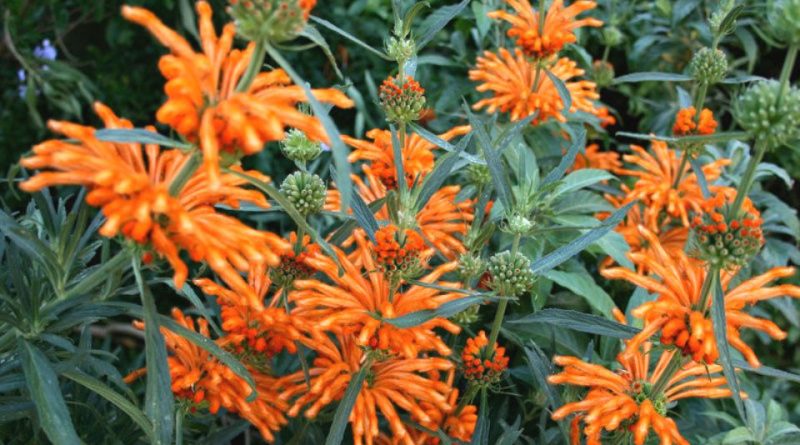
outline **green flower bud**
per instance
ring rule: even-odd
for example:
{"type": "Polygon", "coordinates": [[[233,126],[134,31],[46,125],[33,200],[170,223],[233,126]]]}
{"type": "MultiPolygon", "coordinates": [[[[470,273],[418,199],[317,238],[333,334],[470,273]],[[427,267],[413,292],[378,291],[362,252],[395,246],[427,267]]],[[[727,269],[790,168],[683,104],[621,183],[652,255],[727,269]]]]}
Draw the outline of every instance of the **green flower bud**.
{"type": "Polygon", "coordinates": [[[624,39],[624,35],[617,26],[608,26],[602,29],[601,36],[601,40],[604,45],[612,47],[616,46],[622,43],[624,39]]]}
{"type": "Polygon", "coordinates": [[[611,63],[598,60],[593,63],[593,67],[592,78],[595,82],[599,88],[605,87],[611,84],[615,76],[615,71],[613,66],[611,63]]]}
{"type": "Polygon", "coordinates": [[[410,60],[416,53],[416,45],[414,41],[410,39],[391,36],[386,45],[386,51],[389,56],[397,62],[400,63],[410,60]]]}
{"type": "Polygon", "coordinates": [[[489,287],[500,295],[508,297],[517,297],[527,292],[533,287],[535,278],[533,272],[530,268],[531,263],[530,260],[519,252],[512,258],[510,250],[495,254],[489,261],[488,272],[490,275],[489,287]]]}
{"type": "Polygon", "coordinates": [[[775,36],[790,45],[796,45],[800,44],[800,0],[773,0],[769,6],[768,15],[769,23],[772,27],[775,36]]]}
{"type": "Polygon", "coordinates": [[[774,80],[769,80],[753,84],[736,99],[733,110],[735,118],[740,126],[751,133],[757,139],[766,140],[769,148],[776,148],[788,142],[800,137],[800,90],[795,87],[787,87],[782,95],[780,91],[780,83],[774,80]]]}
{"type": "Polygon", "coordinates": [[[302,162],[308,162],[317,158],[322,151],[321,143],[310,140],[302,131],[295,129],[291,129],[287,134],[281,145],[282,151],[287,158],[293,161],[302,162]]]}
{"type": "Polygon", "coordinates": [[[385,80],[380,88],[379,95],[380,101],[385,114],[387,121],[395,123],[406,123],[414,121],[418,119],[425,105],[426,101],[424,94],[425,92],[418,82],[414,80],[411,76],[406,76],[402,82],[397,78],[389,78],[385,80]]]}
{"type": "Polygon", "coordinates": [[[520,215],[513,215],[507,218],[507,223],[505,229],[508,233],[517,235],[518,234],[522,235],[530,232],[534,225],[532,221],[529,219],[520,215]]]}
{"type": "Polygon", "coordinates": [[[457,272],[462,281],[467,281],[479,277],[486,269],[486,265],[484,260],[480,256],[469,253],[464,253],[459,258],[457,272]]]}
{"type": "Polygon", "coordinates": [[[479,317],[479,313],[480,305],[475,304],[462,311],[451,317],[451,320],[458,324],[463,326],[472,324],[478,321],[479,317]]]}
{"type": "Polygon", "coordinates": [[[325,184],[319,176],[302,171],[298,171],[288,176],[280,186],[280,190],[292,204],[304,217],[321,211],[325,201],[326,193],[326,189],[325,184]]]}
{"type": "Polygon", "coordinates": [[[483,187],[491,183],[492,179],[488,166],[479,164],[469,164],[464,171],[466,176],[466,179],[468,183],[477,187],[483,187]]]}
{"type": "Polygon", "coordinates": [[[252,41],[267,40],[274,42],[282,42],[295,38],[305,27],[310,11],[315,6],[316,0],[229,0],[228,12],[233,17],[239,34],[244,38],[252,41]]]}
{"type": "Polygon", "coordinates": [[[722,50],[704,47],[695,53],[689,65],[689,70],[694,79],[703,84],[710,85],[717,83],[725,77],[728,69],[728,64],[726,56],[722,50]]]}

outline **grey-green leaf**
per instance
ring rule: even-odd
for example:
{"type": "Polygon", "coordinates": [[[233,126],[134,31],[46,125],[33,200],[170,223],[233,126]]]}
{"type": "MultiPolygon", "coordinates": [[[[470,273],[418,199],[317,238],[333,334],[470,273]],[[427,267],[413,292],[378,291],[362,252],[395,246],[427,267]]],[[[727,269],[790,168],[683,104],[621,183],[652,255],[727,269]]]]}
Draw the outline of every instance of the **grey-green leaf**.
{"type": "Polygon", "coordinates": [[[340,401],[335,413],[332,424],[324,445],[337,445],[341,444],[344,436],[350,414],[354,406],[364,381],[369,370],[369,366],[365,365],[351,378],[343,397],[340,401]]]}
{"type": "Polygon", "coordinates": [[[724,375],[726,379],[739,414],[743,422],[746,422],[746,416],[743,402],[740,393],[740,388],[733,363],[727,336],[727,325],[725,308],[724,293],[721,286],[720,273],[718,270],[712,270],[708,272],[714,274],[712,286],[713,297],[711,309],[711,313],[715,339],[719,353],[719,361],[722,366],[724,375]]]}
{"type": "Polygon", "coordinates": [[[128,143],[156,144],[165,147],[172,147],[186,150],[190,149],[194,146],[189,143],[174,140],[150,130],[138,128],[132,129],[100,129],[95,131],[95,135],[96,139],[107,142],[128,143]]]}
{"type": "Polygon", "coordinates": [[[603,317],[570,310],[547,308],[517,319],[510,320],[506,322],[516,330],[535,329],[532,325],[541,324],[548,324],[553,326],[591,334],[623,339],[633,338],[640,330],[636,328],[618,323],[603,317]]]}

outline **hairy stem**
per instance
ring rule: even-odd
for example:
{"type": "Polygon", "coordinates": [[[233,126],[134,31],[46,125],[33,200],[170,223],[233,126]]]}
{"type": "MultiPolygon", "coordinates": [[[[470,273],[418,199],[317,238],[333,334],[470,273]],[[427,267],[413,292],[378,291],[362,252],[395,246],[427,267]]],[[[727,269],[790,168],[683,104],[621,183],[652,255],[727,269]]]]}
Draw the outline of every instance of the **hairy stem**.
{"type": "Polygon", "coordinates": [[[750,159],[745,172],[739,184],[735,200],[732,207],[731,214],[734,218],[738,215],[739,211],[753,184],[755,172],[757,167],[763,158],[767,147],[766,139],[760,137],[755,144],[755,153],[750,159]]]}
{"type": "Polygon", "coordinates": [[[256,45],[248,66],[244,74],[236,88],[236,92],[243,92],[248,90],[256,76],[260,71],[263,65],[266,54],[265,42],[263,39],[256,41],[256,45]]]}

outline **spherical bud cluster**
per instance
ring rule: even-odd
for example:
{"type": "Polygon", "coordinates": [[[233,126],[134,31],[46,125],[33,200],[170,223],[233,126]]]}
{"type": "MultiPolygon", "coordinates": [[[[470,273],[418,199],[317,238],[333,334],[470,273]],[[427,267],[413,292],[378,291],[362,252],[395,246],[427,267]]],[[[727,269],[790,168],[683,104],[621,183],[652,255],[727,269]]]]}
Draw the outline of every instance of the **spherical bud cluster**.
{"type": "Polygon", "coordinates": [[[479,313],[480,305],[475,304],[460,312],[450,318],[451,320],[460,325],[465,326],[470,325],[478,321],[479,317],[479,313]]]}
{"type": "Polygon", "coordinates": [[[516,235],[522,235],[526,234],[531,231],[534,225],[530,219],[520,215],[516,214],[508,217],[506,223],[504,230],[509,233],[516,235]]]}
{"type": "Polygon", "coordinates": [[[800,0],[773,0],[770,4],[768,13],[769,23],[772,27],[774,35],[786,43],[792,45],[800,44],[800,0]]]}
{"type": "Polygon", "coordinates": [[[753,135],[756,139],[765,140],[770,148],[776,148],[785,143],[800,137],[800,90],[795,87],[789,87],[781,94],[779,82],[772,80],[757,83],[751,86],[739,96],[734,105],[734,115],[739,125],[753,135]]]}
{"type": "Polygon", "coordinates": [[[666,397],[663,393],[659,394],[653,394],[653,383],[646,381],[640,380],[638,381],[631,382],[631,396],[636,402],[639,405],[649,400],[652,405],[654,410],[660,415],[666,415],[668,405],[668,401],[666,397]]]}
{"type": "Polygon", "coordinates": [[[517,297],[529,291],[533,286],[535,277],[530,267],[530,260],[519,252],[513,258],[510,251],[505,251],[496,254],[490,258],[487,272],[490,276],[488,286],[502,296],[509,297],[517,297]]]}
{"type": "Polygon", "coordinates": [[[738,215],[731,215],[730,200],[721,193],[703,203],[703,212],[695,216],[692,222],[693,238],[691,254],[696,257],[716,267],[730,269],[746,265],[758,253],[764,242],[761,226],[762,222],[759,213],[747,199],[738,215]]]}
{"type": "Polygon", "coordinates": [[[322,210],[325,200],[327,190],[324,181],[317,175],[302,171],[298,171],[288,176],[281,185],[280,190],[301,215],[305,217],[317,213],[322,210]]]}
{"type": "Polygon", "coordinates": [[[295,129],[291,129],[282,142],[281,147],[282,151],[287,158],[293,161],[300,162],[308,162],[317,158],[322,153],[322,148],[320,143],[309,139],[302,131],[295,129]]]}
{"type": "Polygon", "coordinates": [[[459,258],[457,272],[461,280],[466,281],[476,278],[482,275],[486,268],[485,262],[479,255],[475,255],[471,253],[464,253],[459,258]]]}
{"type": "Polygon", "coordinates": [[[492,180],[488,166],[480,164],[469,164],[464,170],[467,182],[470,184],[480,188],[490,184],[492,180]]]}
{"type": "Polygon", "coordinates": [[[464,368],[464,375],[469,380],[484,385],[489,385],[497,383],[508,366],[509,359],[505,355],[505,348],[498,346],[496,342],[493,346],[493,350],[490,355],[488,348],[489,341],[482,329],[476,337],[468,339],[461,356],[464,368]]]}
{"type": "Polygon", "coordinates": [[[593,63],[592,77],[598,88],[602,88],[611,85],[615,76],[615,71],[613,66],[610,62],[598,60],[593,63]]]}
{"type": "Polygon", "coordinates": [[[601,32],[601,42],[603,45],[612,47],[617,46],[622,43],[625,37],[621,30],[617,27],[612,25],[604,27],[601,32]]]}
{"type": "Polygon", "coordinates": [[[425,92],[418,82],[414,80],[412,76],[407,76],[402,81],[398,78],[389,78],[384,81],[380,88],[379,94],[380,102],[386,116],[387,121],[394,123],[407,123],[417,120],[425,106],[426,100],[424,96],[425,92]]]}
{"type": "Polygon", "coordinates": [[[297,280],[301,280],[309,278],[315,273],[314,269],[307,265],[304,261],[310,256],[317,252],[319,249],[317,245],[310,245],[305,247],[301,253],[297,254],[291,251],[281,256],[280,262],[278,266],[270,269],[270,280],[279,288],[292,289],[293,283],[297,280]]]}
{"type": "Polygon", "coordinates": [[[381,228],[375,234],[375,243],[373,247],[374,256],[386,276],[391,280],[406,280],[416,278],[423,272],[422,261],[422,255],[426,247],[423,238],[416,232],[407,228],[403,233],[403,237],[399,237],[398,228],[392,224],[381,228]]]}
{"type": "Polygon", "coordinates": [[[660,341],[664,345],[674,345],[680,349],[684,355],[691,356],[694,361],[710,364],[714,363],[719,355],[714,334],[712,321],[706,318],[702,312],[694,311],[688,314],[679,314],[669,319],[662,328],[660,341]]]}
{"type": "Polygon", "coordinates": [[[229,0],[228,12],[234,19],[239,34],[246,39],[253,41],[268,40],[272,42],[281,42],[293,39],[305,28],[310,12],[316,4],[316,0],[229,0]]]}
{"type": "Polygon", "coordinates": [[[386,51],[389,56],[398,63],[402,63],[411,59],[416,54],[416,44],[412,39],[404,38],[399,38],[395,36],[391,36],[386,45],[386,51]]]}
{"type": "Polygon", "coordinates": [[[724,52],[718,49],[704,47],[695,53],[689,65],[689,71],[695,80],[700,83],[710,85],[717,83],[723,79],[727,73],[728,69],[728,65],[727,58],[724,52]]]}

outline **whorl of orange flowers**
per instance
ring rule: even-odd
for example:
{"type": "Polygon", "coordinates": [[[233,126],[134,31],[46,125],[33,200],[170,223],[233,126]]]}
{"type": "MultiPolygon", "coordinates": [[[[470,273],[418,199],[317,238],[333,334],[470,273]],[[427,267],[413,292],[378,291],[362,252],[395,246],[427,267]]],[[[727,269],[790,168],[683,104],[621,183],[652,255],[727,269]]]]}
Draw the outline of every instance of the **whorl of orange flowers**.
{"type": "Polygon", "coordinates": [[[494,11],[489,13],[489,17],[506,21],[512,25],[507,33],[527,55],[541,58],[545,58],[559,52],[566,44],[576,42],[575,29],[585,26],[601,27],[603,22],[593,18],[576,19],[578,15],[588,10],[594,9],[596,5],[595,1],[580,0],[565,8],[563,0],[554,0],[545,14],[543,28],[540,28],[540,11],[535,11],[528,0],[504,0],[515,12],[514,14],[503,10],[494,11]]]}
{"type": "Polygon", "coordinates": [[[403,270],[408,267],[413,267],[418,264],[421,256],[426,247],[424,241],[418,233],[408,228],[403,231],[402,242],[398,237],[398,228],[393,225],[388,225],[381,228],[375,232],[375,242],[372,246],[376,261],[386,271],[398,269],[403,270]]]}
{"type": "Polygon", "coordinates": [[[436,418],[427,413],[433,409],[441,413],[450,413],[454,408],[451,401],[452,387],[438,378],[438,374],[453,369],[453,363],[441,358],[394,357],[382,357],[370,355],[351,336],[337,336],[337,343],[325,335],[316,350],[318,354],[309,371],[311,378],[309,388],[301,371],[286,377],[280,382],[287,387],[280,396],[282,401],[295,399],[287,415],[296,416],[302,411],[307,418],[315,418],[322,408],[341,399],[350,381],[357,372],[366,367],[367,377],[362,385],[349,418],[352,428],[355,444],[372,444],[380,436],[380,422],[377,415],[382,416],[389,425],[393,438],[398,443],[413,445],[408,428],[400,417],[400,411],[409,413],[412,420],[423,425],[435,422],[436,418]]]}
{"type": "Polygon", "coordinates": [[[537,68],[532,62],[528,61],[522,51],[516,48],[513,53],[502,47],[497,54],[487,51],[477,61],[476,68],[469,71],[469,78],[474,81],[481,82],[476,88],[479,92],[491,92],[494,96],[477,101],[472,108],[478,110],[485,107],[490,114],[497,111],[510,113],[511,120],[516,121],[524,118],[538,111],[538,115],[531,123],[536,124],[552,118],[562,122],[566,122],[565,112],[582,111],[596,115],[598,111],[593,101],[599,99],[595,83],[587,80],[571,80],[584,74],[584,70],[578,68],[576,63],[566,58],[560,58],[549,69],[551,73],[563,81],[571,96],[572,104],[569,110],[564,110],[564,103],[553,81],[541,70],[537,76],[537,68]]]}
{"type": "MultiPolygon", "coordinates": [[[[461,189],[459,185],[447,185],[435,192],[416,214],[417,225],[423,237],[433,247],[426,250],[420,257],[429,258],[437,251],[450,260],[454,260],[461,253],[465,251],[464,243],[459,237],[465,235],[473,218],[473,201],[468,198],[457,202],[457,197],[461,189]]],[[[365,202],[369,204],[385,197],[387,193],[387,189],[371,170],[365,167],[365,174],[366,182],[354,174],[352,178],[356,189],[365,202]]],[[[327,192],[325,209],[332,211],[341,211],[341,198],[338,190],[332,189],[327,192]]],[[[374,214],[378,220],[389,220],[389,211],[385,205],[374,214]]],[[[343,243],[343,247],[350,247],[355,242],[355,237],[351,236],[343,243]]],[[[351,254],[348,258],[356,264],[361,264],[360,256],[351,254]]],[[[365,233],[360,229],[356,229],[353,233],[365,233]]]]}
{"type": "Polygon", "coordinates": [[[551,383],[585,387],[590,390],[581,400],[565,404],[553,413],[553,420],[561,420],[572,414],[577,414],[572,424],[574,438],[579,439],[581,421],[588,445],[599,445],[603,443],[603,431],[633,431],[634,445],[644,445],[651,429],[663,444],[676,443],[686,445],[690,444],[680,433],[674,421],[667,416],[668,403],[687,398],[723,398],[732,396],[724,377],[720,376],[721,366],[692,363],[685,364],[667,381],[663,391],[656,393],[654,386],[662,377],[675,352],[667,350],[661,354],[654,368],[650,369],[651,358],[655,353],[650,343],[644,343],[640,349],[637,345],[631,352],[629,344],[617,360],[622,367],[615,372],[598,365],[585,362],[575,357],[556,356],[553,363],[564,368],[561,372],[548,378],[551,383]]]}
{"type": "MultiPolygon", "coordinates": [[[[352,163],[360,160],[369,161],[369,171],[376,176],[387,189],[394,189],[397,185],[397,178],[391,132],[387,130],[377,129],[372,129],[365,134],[369,140],[361,140],[347,136],[342,136],[342,140],[354,149],[347,159],[352,163]]],[[[435,159],[434,151],[438,147],[415,133],[407,136],[401,151],[404,171],[408,185],[413,184],[415,180],[420,181],[433,170],[435,159]]],[[[471,127],[467,125],[457,127],[437,136],[446,141],[470,132],[471,127]]]]}
{"type": "Polygon", "coordinates": [[[570,170],[571,171],[589,168],[606,170],[612,172],[614,172],[623,167],[620,158],[620,154],[612,150],[603,152],[598,144],[591,144],[586,146],[584,151],[577,154],[575,161],[570,170]]]}
{"type": "MultiPolygon", "coordinates": [[[[303,131],[312,139],[324,141],[328,140],[320,121],[297,110],[297,104],[308,100],[302,88],[293,84],[283,69],[258,74],[245,91],[237,91],[237,87],[254,55],[255,43],[250,43],[245,50],[232,49],[235,27],[232,23],[226,25],[218,37],[212,22],[212,9],[206,1],[199,1],[196,5],[202,52],[195,52],[189,42],[161,22],[152,12],[139,7],[123,6],[122,13],[125,18],[147,28],[171,52],[160,59],[159,68],[167,81],[164,88],[168,98],[156,114],[158,121],[170,126],[190,141],[199,143],[203,153],[204,163],[212,184],[217,184],[221,152],[234,157],[260,152],[266,142],[283,140],[285,127],[290,126],[303,131]]],[[[332,89],[313,90],[314,96],[320,101],[344,108],[352,107],[354,103],[338,90],[332,89]]]]}
{"type": "Polygon", "coordinates": [[[692,227],[695,233],[693,248],[690,253],[697,258],[702,260],[715,267],[732,269],[744,266],[758,253],[764,243],[764,239],[761,226],[763,221],[758,211],[749,199],[745,199],[737,214],[733,214],[732,204],[735,198],[735,194],[721,192],[705,201],[702,206],[703,212],[695,215],[692,222],[692,227]]]}
{"type": "MultiPolygon", "coordinates": [[[[248,383],[204,349],[183,337],[164,328],[160,328],[171,356],[167,357],[173,393],[194,403],[196,407],[207,408],[214,415],[222,408],[238,415],[255,426],[266,441],[272,442],[274,438],[273,432],[279,430],[287,421],[285,414],[290,407],[287,402],[279,398],[281,387],[278,380],[262,370],[256,370],[248,367],[256,384],[257,395],[253,401],[247,401],[252,391],[248,383]]],[[[208,322],[204,319],[198,319],[196,325],[194,320],[177,309],[173,309],[173,316],[178,324],[203,336],[209,338],[208,322]]],[[[140,323],[135,323],[140,329],[144,326],[140,323]]]]}
{"type": "MultiPolygon", "coordinates": [[[[690,212],[700,212],[704,198],[697,177],[687,162],[683,167],[683,171],[679,173],[682,165],[674,150],[670,150],[664,141],[652,140],[650,153],[641,146],[631,145],[632,154],[623,156],[623,160],[640,168],[636,169],[625,168],[617,170],[617,174],[637,178],[633,188],[626,194],[627,202],[638,200],[645,205],[645,219],[647,227],[661,227],[663,215],[678,219],[683,226],[690,227],[690,212]],[[677,187],[673,187],[676,177],[681,174],[677,187]]],[[[731,162],[727,159],[718,159],[701,167],[708,182],[711,183],[720,177],[722,168],[731,162]]],[[[721,191],[724,187],[709,185],[712,194],[721,191]]]]}
{"type": "MultiPolygon", "coordinates": [[[[416,285],[397,290],[392,289],[389,277],[377,266],[369,243],[357,232],[356,237],[356,250],[361,259],[361,265],[356,265],[343,253],[339,251],[339,261],[345,273],[340,276],[337,265],[332,259],[321,254],[307,260],[307,264],[318,270],[328,279],[324,282],[316,279],[300,280],[295,282],[295,290],[289,294],[289,300],[295,305],[292,314],[306,319],[315,329],[340,333],[347,332],[355,334],[358,345],[383,350],[409,357],[415,357],[422,351],[435,351],[442,355],[449,355],[451,350],[437,334],[434,329],[441,328],[453,334],[460,333],[460,327],[447,319],[435,318],[417,326],[406,328],[400,328],[377,318],[393,319],[416,311],[435,309],[445,303],[464,296],[455,292],[447,292],[416,285]]],[[[454,288],[460,287],[458,283],[438,281],[441,276],[456,269],[455,263],[448,263],[435,268],[419,281],[426,283],[435,283],[454,288]]]]}
{"type": "MultiPolygon", "coordinates": [[[[689,257],[681,251],[667,252],[653,233],[641,227],[642,234],[650,245],[649,250],[628,254],[635,264],[648,263],[648,273],[638,273],[622,267],[606,269],[601,273],[607,278],[625,280],[657,295],[655,301],[645,303],[634,310],[633,315],[644,320],[644,329],[632,339],[625,354],[635,354],[639,345],[643,344],[653,335],[659,333],[665,342],[673,342],[687,354],[706,360],[715,357],[717,349],[707,314],[714,298],[707,298],[706,307],[701,307],[703,283],[708,272],[704,264],[689,257]]],[[[724,295],[728,340],[731,346],[740,351],[751,366],[758,367],[760,363],[753,349],[742,340],[740,331],[743,327],[760,331],[777,340],[783,340],[787,335],[774,322],[748,314],[743,310],[746,306],[765,300],[785,296],[800,298],[800,286],[786,284],[766,286],[775,280],[791,276],[796,272],[792,267],[779,267],[744,281],[733,288],[730,284],[736,273],[723,271],[721,282],[724,295]]]]}
{"type": "Polygon", "coordinates": [[[673,133],[680,136],[693,134],[702,135],[709,135],[714,133],[718,124],[713,117],[713,113],[709,108],[704,108],[700,113],[699,119],[695,123],[696,111],[695,107],[682,108],[678,111],[673,129],[673,133]]]}
{"type": "MultiPolygon", "coordinates": [[[[174,281],[180,288],[188,276],[188,268],[180,257],[180,251],[185,249],[193,260],[206,262],[225,282],[243,295],[255,308],[261,305],[238,273],[257,263],[277,264],[281,252],[290,247],[275,234],[252,229],[237,219],[216,211],[213,207],[219,203],[238,208],[240,201],[250,202],[264,208],[268,207],[266,199],[258,192],[242,188],[245,180],[230,174],[221,174],[219,187],[211,188],[206,171],[196,171],[174,197],[169,190],[192,155],[175,150],[162,151],[158,146],[149,144],[104,142],[96,139],[94,128],[66,122],[50,121],[49,128],[72,140],[48,140],[34,147],[32,156],[22,159],[20,165],[33,169],[46,169],[20,185],[24,191],[35,191],[52,185],[81,185],[88,188],[87,203],[100,208],[106,219],[99,232],[108,238],[120,234],[155,251],[169,262],[174,270],[174,281]]],[[[131,121],[117,117],[107,106],[97,103],[94,108],[108,129],[133,128],[131,121]]],[[[263,180],[270,180],[257,172],[247,172],[263,180]]]]}
{"type": "Polygon", "coordinates": [[[498,346],[496,342],[492,348],[491,356],[489,356],[489,341],[482,329],[475,338],[468,338],[461,356],[465,377],[470,380],[474,380],[479,382],[488,384],[495,383],[501,378],[502,374],[508,367],[509,358],[505,354],[505,348],[498,346]]]}

